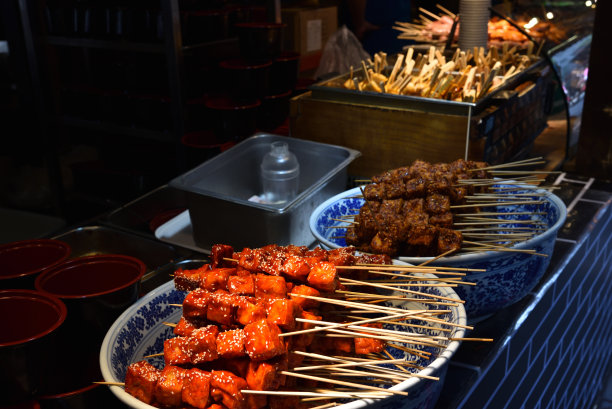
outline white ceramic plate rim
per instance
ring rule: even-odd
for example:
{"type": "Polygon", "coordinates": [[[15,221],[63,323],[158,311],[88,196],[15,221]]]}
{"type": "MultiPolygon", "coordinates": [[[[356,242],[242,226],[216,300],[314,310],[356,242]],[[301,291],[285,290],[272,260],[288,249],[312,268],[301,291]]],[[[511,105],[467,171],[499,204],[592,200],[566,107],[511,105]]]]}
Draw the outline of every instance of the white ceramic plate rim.
{"type": "MultiPolygon", "coordinates": [[[[111,355],[111,342],[114,336],[120,327],[143,306],[159,295],[171,291],[174,287],[174,282],[171,280],[149,292],[120,315],[109,329],[103,341],[100,351],[100,360],[99,358],[100,367],[103,378],[106,382],[124,382],[114,377],[104,357],[111,355]]],[[[113,393],[118,398],[126,404],[134,408],[143,409],[151,409],[156,408],[143,402],[126,392],[123,387],[112,385],[110,388],[113,393]]]]}

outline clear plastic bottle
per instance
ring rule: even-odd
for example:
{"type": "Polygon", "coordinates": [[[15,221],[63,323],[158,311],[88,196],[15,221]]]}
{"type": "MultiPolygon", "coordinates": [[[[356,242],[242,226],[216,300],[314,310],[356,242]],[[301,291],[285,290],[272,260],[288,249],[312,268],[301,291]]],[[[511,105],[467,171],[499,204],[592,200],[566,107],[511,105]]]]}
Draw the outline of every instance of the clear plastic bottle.
{"type": "Polygon", "coordinates": [[[290,151],[287,143],[278,141],[271,144],[271,149],[264,157],[261,164],[261,176],[263,191],[262,198],[267,202],[273,204],[282,204],[290,201],[298,194],[300,167],[296,156],[290,151]]]}

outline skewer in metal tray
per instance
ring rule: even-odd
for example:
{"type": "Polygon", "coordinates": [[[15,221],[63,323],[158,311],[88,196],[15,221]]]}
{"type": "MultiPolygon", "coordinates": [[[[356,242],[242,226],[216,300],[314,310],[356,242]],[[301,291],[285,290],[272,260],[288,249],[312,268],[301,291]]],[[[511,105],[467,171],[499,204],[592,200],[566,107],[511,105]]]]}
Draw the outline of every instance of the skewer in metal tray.
{"type": "MultiPolygon", "coordinates": [[[[364,90],[347,89],[342,85],[352,76],[349,72],[321,81],[310,86],[311,98],[315,99],[363,105],[411,110],[425,111],[436,113],[454,115],[476,115],[495,102],[507,99],[508,92],[525,81],[537,79],[547,67],[544,59],[540,58],[520,72],[514,75],[495,89],[473,102],[465,102],[409,95],[402,95],[364,90]]],[[[364,78],[363,67],[353,71],[353,78],[364,78]]],[[[383,72],[391,72],[393,66],[386,66],[383,72]]]]}

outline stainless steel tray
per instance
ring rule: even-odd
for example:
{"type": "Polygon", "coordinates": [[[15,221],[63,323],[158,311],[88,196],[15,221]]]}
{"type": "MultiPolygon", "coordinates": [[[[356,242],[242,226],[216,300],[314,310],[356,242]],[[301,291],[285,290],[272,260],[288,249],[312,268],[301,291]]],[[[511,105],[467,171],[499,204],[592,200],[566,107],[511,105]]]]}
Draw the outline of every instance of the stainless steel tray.
{"type": "MultiPolygon", "coordinates": [[[[494,101],[506,90],[510,89],[532,77],[545,65],[545,59],[540,59],[519,74],[513,77],[502,86],[480,99],[474,103],[453,101],[405,95],[398,95],[368,91],[362,91],[346,89],[340,85],[349,79],[350,73],[346,73],[321,81],[310,86],[312,98],[317,99],[356,104],[392,108],[400,108],[408,110],[413,110],[452,115],[473,115],[482,111],[494,101]]],[[[354,77],[363,77],[363,68],[354,71],[354,77]]],[[[388,71],[393,67],[387,67],[388,71]]]]}
{"type": "Polygon", "coordinates": [[[236,248],[245,247],[258,247],[273,243],[283,245],[292,244],[308,246],[316,241],[308,226],[309,214],[324,200],[346,189],[348,181],[347,170],[350,163],[360,155],[358,151],[340,146],[264,133],[259,133],[241,142],[235,146],[171,181],[169,185],[187,192],[189,213],[193,227],[194,240],[197,246],[207,250],[217,243],[231,244],[236,248]],[[300,163],[300,185],[298,195],[291,201],[281,205],[272,205],[249,201],[250,197],[261,194],[259,166],[273,141],[286,141],[300,163]]]}

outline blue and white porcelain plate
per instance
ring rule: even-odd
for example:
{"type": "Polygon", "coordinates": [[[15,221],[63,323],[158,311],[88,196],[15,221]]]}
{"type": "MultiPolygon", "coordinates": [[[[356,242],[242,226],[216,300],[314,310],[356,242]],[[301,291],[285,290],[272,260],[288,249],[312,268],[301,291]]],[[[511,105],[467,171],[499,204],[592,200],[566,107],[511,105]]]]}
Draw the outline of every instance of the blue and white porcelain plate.
{"type": "MultiPolygon", "coordinates": [[[[163,323],[177,323],[182,314],[182,308],[169,305],[182,303],[187,293],[175,290],[172,280],[147,294],[120,316],[109,330],[103,342],[100,353],[100,366],[105,382],[123,382],[128,365],[141,360],[146,356],[163,352],[163,341],[173,336],[172,328],[163,323]]],[[[391,397],[376,401],[362,400],[354,400],[338,407],[345,409],[355,409],[367,407],[421,409],[431,409],[439,396],[449,360],[456,351],[460,343],[453,339],[441,350],[429,350],[433,356],[428,360],[419,359],[418,363],[425,368],[418,374],[441,377],[439,382],[415,377],[396,385],[393,389],[408,391],[410,397],[391,397]]],[[[445,320],[460,325],[449,327],[453,330],[448,337],[461,338],[465,331],[461,326],[466,324],[467,319],[463,306],[459,304],[450,308],[451,312],[445,315],[445,320]]],[[[110,386],[113,393],[124,403],[135,409],[150,409],[153,407],[127,394],[121,386],[110,386]]],[[[460,300],[458,296],[452,288],[438,287],[424,287],[419,290],[460,300]]],[[[424,309],[423,305],[416,303],[402,303],[395,300],[391,306],[406,309],[424,309]]],[[[439,327],[418,330],[423,334],[440,335],[439,327]]],[[[387,348],[395,358],[405,358],[405,353],[397,349],[387,348]]],[[[147,360],[159,368],[163,368],[163,357],[147,360]]],[[[393,325],[386,328],[405,331],[405,326],[393,325]]],[[[430,306],[426,308],[442,308],[439,306],[430,306]]]]}
{"type": "MultiPolygon", "coordinates": [[[[508,193],[530,194],[537,193],[541,203],[515,205],[495,206],[496,211],[508,214],[500,217],[509,221],[506,227],[520,227],[526,225],[513,222],[531,219],[546,226],[546,230],[525,241],[516,244],[513,248],[521,250],[533,250],[540,255],[504,251],[468,252],[436,260],[430,265],[448,266],[472,269],[486,269],[486,272],[467,272],[466,281],[475,282],[476,286],[459,286],[456,293],[464,300],[469,322],[475,322],[495,312],[520,300],[536,286],[548,267],[558,232],[565,222],[567,210],[563,201],[555,195],[543,189],[527,189],[519,184],[500,184],[508,193]],[[510,213],[529,212],[531,215],[519,215],[510,213]]],[[[358,213],[364,203],[359,186],[334,196],[317,207],[310,217],[309,223],[311,231],[318,240],[322,247],[329,249],[346,246],[345,236],[348,223],[343,220],[358,213]]],[[[399,260],[416,265],[432,259],[428,257],[415,257],[399,256],[399,260]]]]}

